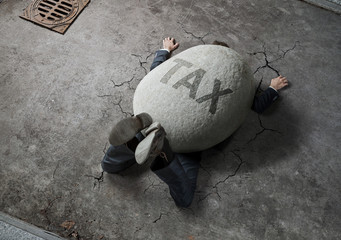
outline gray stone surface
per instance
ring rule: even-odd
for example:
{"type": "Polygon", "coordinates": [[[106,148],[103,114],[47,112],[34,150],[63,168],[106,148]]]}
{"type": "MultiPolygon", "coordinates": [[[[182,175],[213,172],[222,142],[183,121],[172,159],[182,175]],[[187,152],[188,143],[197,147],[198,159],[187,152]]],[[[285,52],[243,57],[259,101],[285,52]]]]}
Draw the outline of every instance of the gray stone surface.
{"type": "Polygon", "coordinates": [[[42,240],[42,238],[37,237],[31,234],[20,229],[10,225],[4,222],[0,221],[0,236],[2,240],[11,240],[15,239],[20,240],[42,240]]]}
{"type": "Polygon", "coordinates": [[[327,0],[330,2],[337,3],[335,4],[341,5],[341,0],[327,0]]]}
{"type": "Polygon", "coordinates": [[[73,239],[298,239],[340,239],[341,212],[340,199],[340,104],[341,20],[339,15],[296,0],[186,1],[132,0],[92,1],[63,36],[23,20],[18,17],[29,2],[20,0],[4,0],[0,5],[0,190],[0,210],[42,228],[73,239]],[[159,48],[162,37],[173,36],[181,43],[177,53],[193,46],[218,40],[225,41],[246,59],[263,89],[269,84],[270,79],[280,73],[289,79],[291,87],[281,92],[281,98],[264,114],[259,116],[251,111],[247,120],[230,139],[204,152],[199,173],[198,184],[193,203],[189,209],[180,209],[175,206],[164,183],[151,173],[148,166],[134,166],[119,175],[101,174],[100,161],[107,146],[108,132],[113,124],[132,113],[132,102],[135,88],[148,71],[155,50],[159,48]],[[60,225],[66,221],[73,221],[75,225],[65,228],[60,225]]]}
{"type": "Polygon", "coordinates": [[[58,236],[53,233],[45,231],[27,223],[3,213],[4,212],[0,212],[0,239],[3,240],[45,240],[43,239],[50,240],[60,240],[65,239],[58,236]]]}
{"type": "Polygon", "coordinates": [[[135,115],[146,111],[156,122],[160,122],[167,134],[167,138],[173,151],[181,153],[205,150],[221,142],[227,138],[241,125],[251,109],[255,91],[255,81],[248,65],[237,52],[229,48],[215,45],[198,45],[176,55],[149,73],[140,82],[134,94],[133,106],[135,115]]]}
{"type": "Polygon", "coordinates": [[[332,11],[340,15],[341,13],[341,1],[339,0],[302,0],[319,7],[324,8],[324,9],[332,11]]]}

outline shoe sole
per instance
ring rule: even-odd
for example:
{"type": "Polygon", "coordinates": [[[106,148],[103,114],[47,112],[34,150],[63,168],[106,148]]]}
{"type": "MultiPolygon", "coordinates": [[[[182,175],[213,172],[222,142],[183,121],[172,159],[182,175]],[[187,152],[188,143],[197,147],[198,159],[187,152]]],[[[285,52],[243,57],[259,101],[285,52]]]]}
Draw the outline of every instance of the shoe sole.
{"type": "Polygon", "coordinates": [[[118,122],[112,129],[109,136],[109,141],[111,145],[116,146],[123,144],[135,137],[135,135],[143,129],[147,127],[152,124],[152,118],[146,113],[142,113],[132,117],[126,118],[118,122]]]}
{"type": "Polygon", "coordinates": [[[160,138],[164,138],[165,134],[161,131],[163,130],[158,130],[156,129],[148,134],[147,137],[140,142],[135,151],[135,158],[137,163],[141,165],[148,161],[157,156],[154,152],[154,155],[153,153],[158,147],[161,150],[163,146],[163,142],[165,142],[160,138]],[[157,145],[161,143],[160,147],[157,145]]]}
{"type": "Polygon", "coordinates": [[[141,131],[143,127],[141,121],[136,117],[132,117],[130,118],[124,119],[118,122],[113,128],[110,133],[109,137],[109,141],[111,145],[116,146],[123,144],[127,142],[133,138],[139,131],[141,131]]]}

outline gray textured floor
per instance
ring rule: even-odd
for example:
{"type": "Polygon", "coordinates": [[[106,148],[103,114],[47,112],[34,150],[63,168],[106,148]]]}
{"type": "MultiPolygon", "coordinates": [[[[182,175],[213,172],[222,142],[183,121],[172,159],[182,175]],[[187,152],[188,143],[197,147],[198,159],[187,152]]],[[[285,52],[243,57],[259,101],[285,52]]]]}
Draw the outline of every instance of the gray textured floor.
{"type": "Polygon", "coordinates": [[[4,222],[0,221],[0,236],[2,240],[15,240],[13,239],[22,240],[42,240],[42,238],[38,237],[35,236],[23,230],[10,225],[4,222]]]}
{"type": "Polygon", "coordinates": [[[341,13],[341,1],[339,0],[302,0],[319,7],[320,7],[334,12],[340,15],[341,13]]]}
{"type": "Polygon", "coordinates": [[[45,240],[43,239],[50,240],[62,240],[62,238],[58,236],[53,233],[45,231],[27,223],[3,213],[4,212],[0,212],[0,239],[3,240],[45,240]]]}
{"type": "Polygon", "coordinates": [[[63,36],[18,18],[30,1],[4,0],[0,5],[0,171],[1,191],[0,210],[40,227],[66,237],[84,239],[312,239],[341,239],[341,195],[340,132],[341,20],[339,15],[298,0],[222,1],[186,0],[115,0],[111,1],[93,0],[63,36]],[[189,209],[180,209],[175,206],[165,185],[145,166],[134,166],[120,175],[101,175],[100,161],[107,146],[107,133],[113,124],[131,113],[134,90],[149,68],[154,52],[160,47],[161,39],[168,36],[174,36],[181,45],[177,52],[199,44],[209,43],[216,39],[225,41],[248,61],[255,72],[255,80],[262,83],[263,89],[278,72],[289,79],[291,87],[281,92],[280,100],[262,116],[251,112],[242,127],[228,140],[204,152],[194,201],[189,209]],[[76,224],[65,227],[60,226],[66,221],[76,224]]]}

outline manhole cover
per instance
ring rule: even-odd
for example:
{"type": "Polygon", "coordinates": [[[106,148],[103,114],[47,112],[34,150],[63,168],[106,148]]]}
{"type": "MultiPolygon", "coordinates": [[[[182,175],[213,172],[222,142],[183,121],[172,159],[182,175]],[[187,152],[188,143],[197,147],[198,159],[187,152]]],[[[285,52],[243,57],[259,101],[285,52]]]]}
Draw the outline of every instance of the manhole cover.
{"type": "Polygon", "coordinates": [[[33,0],[29,6],[25,9],[24,13],[20,17],[48,28],[52,30],[63,34],[83,9],[91,0],[33,0]]]}

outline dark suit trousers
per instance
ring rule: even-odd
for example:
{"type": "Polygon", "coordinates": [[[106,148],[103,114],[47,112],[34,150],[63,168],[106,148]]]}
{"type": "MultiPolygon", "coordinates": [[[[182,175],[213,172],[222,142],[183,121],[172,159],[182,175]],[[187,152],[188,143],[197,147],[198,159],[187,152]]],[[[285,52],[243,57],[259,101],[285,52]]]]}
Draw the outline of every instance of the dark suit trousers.
{"type": "MultiPolygon", "coordinates": [[[[169,186],[170,194],[178,207],[188,207],[191,203],[193,199],[197,180],[200,157],[200,153],[186,154],[180,154],[174,153],[174,157],[168,165],[162,157],[158,157],[151,163],[151,170],[163,181],[169,186]]],[[[125,145],[115,146],[111,145],[105,155],[101,164],[104,171],[110,173],[118,173],[136,163],[134,152],[125,145]]]]}

